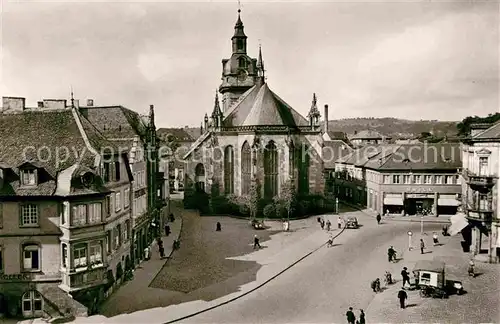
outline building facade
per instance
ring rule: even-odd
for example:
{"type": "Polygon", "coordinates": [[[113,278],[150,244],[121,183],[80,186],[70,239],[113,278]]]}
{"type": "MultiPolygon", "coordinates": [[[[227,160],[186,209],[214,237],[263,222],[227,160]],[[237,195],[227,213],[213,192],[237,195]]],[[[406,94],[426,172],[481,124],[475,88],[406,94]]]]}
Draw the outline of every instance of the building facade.
{"type": "Polygon", "coordinates": [[[391,138],[373,130],[364,130],[358,132],[356,131],[353,135],[349,136],[349,140],[351,144],[355,147],[361,147],[365,145],[385,144],[389,142],[391,138]]]}
{"type": "Polygon", "coordinates": [[[131,177],[127,155],[121,152],[99,132],[73,105],[68,107],[65,100],[45,100],[39,103],[37,108],[26,108],[24,98],[4,97],[2,110],[0,114],[0,313],[7,316],[30,318],[37,317],[56,318],[86,315],[93,312],[116,282],[121,280],[126,261],[129,257],[131,177]]]}
{"type": "Polygon", "coordinates": [[[336,172],[337,192],[340,198],[357,203],[381,214],[416,215],[429,215],[456,214],[461,204],[461,182],[460,171],[461,165],[460,144],[428,144],[421,143],[417,144],[366,146],[341,159],[336,162],[336,172]]]}
{"type": "Polygon", "coordinates": [[[121,106],[95,106],[92,100],[90,105],[78,107],[79,111],[111,142],[121,150],[128,153],[129,158],[128,162],[133,178],[131,197],[129,202],[132,218],[132,230],[131,235],[133,242],[131,249],[132,263],[136,265],[144,258],[144,249],[150,245],[164,219],[161,215],[163,206],[169,202],[169,192],[162,189],[165,185],[163,175],[158,178],[159,168],[157,164],[159,147],[155,144],[154,107],[150,106],[149,116],[142,116],[131,110],[121,106]]]}
{"type": "Polygon", "coordinates": [[[261,196],[265,199],[271,199],[279,194],[283,183],[292,180],[301,193],[323,193],[324,187],[320,115],[315,94],[307,120],[274,93],[270,89],[266,81],[261,49],[257,60],[247,55],[247,40],[239,13],[232,39],[232,58],[223,60],[222,83],[218,91],[222,94],[222,110],[216,92],[214,108],[210,117],[206,114],[204,122],[204,132],[191,147],[184,157],[186,164],[186,190],[196,190],[210,193],[212,185],[216,184],[224,195],[249,195],[252,180],[261,185],[261,196]]]}
{"type": "Polygon", "coordinates": [[[470,139],[464,141],[463,150],[463,177],[465,180],[463,184],[463,199],[466,215],[470,226],[471,232],[470,242],[471,252],[479,259],[485,260],[489,262],[499,262],[500,250],[499,228],[500,224],[498,216],[498,212],[500,204],[498,185],[498,178],[500,174],[500,122],[488,128],[481,126],[478,130],[473,128],[470,139]]]}

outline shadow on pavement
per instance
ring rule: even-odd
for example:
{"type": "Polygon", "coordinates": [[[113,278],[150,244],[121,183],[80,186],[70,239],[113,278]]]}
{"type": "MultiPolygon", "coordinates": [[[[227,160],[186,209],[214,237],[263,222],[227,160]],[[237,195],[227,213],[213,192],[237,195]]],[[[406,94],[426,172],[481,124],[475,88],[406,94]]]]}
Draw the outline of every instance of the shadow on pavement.
{"type": "Polygon", "coordinates": [[[405,309],[406,308],[409,308],[419,306],[417,304],[413,303],[411,304],[406,305],[405,309]]]}

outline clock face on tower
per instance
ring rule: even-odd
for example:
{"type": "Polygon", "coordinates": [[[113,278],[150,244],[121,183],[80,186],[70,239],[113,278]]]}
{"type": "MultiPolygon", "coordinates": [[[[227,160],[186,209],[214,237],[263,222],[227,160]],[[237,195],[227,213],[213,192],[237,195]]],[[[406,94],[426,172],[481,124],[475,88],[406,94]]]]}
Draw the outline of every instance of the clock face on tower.
{"type": "Polygon", "coordinates": [[[241,81],[245,81],[248,75],[247,71],[243,69],[239,71],[238,76],[238,80],[241,81]]]}

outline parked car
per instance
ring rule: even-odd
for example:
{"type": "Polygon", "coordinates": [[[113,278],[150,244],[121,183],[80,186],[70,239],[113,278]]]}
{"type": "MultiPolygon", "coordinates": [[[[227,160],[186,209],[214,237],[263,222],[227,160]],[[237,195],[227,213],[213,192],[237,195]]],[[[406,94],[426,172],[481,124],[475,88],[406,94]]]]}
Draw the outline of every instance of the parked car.
{"type": "Polygon", "coordinates": [[[256,219],[253,219],[250,223],[253,228],[257,230],[265,229],[264,228],[264,224],[263,222],[256,219]]]}
{"type": "Polygon", "coordinates": [[[357,229],[359,226],[357,218],[350,216],[352,217],[348,217],[346,223],[346,228],[355,229],[357,229]]]}

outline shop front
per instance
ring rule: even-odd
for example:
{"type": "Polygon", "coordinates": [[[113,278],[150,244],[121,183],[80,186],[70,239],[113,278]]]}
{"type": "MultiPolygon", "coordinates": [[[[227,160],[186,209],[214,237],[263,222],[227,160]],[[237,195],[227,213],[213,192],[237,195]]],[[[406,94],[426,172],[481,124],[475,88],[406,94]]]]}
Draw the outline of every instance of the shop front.
{"type": "Polygon", "coordinates": [[[438,199],[437,210],[437,214],[440,215],[455,215],[458,211],[458,209],[460,205],[460,198],[458,194],[439,194],[438,199]]]}
{"type": "Polygon", "coordinates": [[[435,202],[435,194],[429,193],[407,193],[405,199],[404,203],[405,215],[429,215],[434,214],[435,202]]]}
{"type": "Polygon", "coordinates": [[[392,214],[403,214],[404,210],[404,203],[403,194],[401,193],[384,193],[383,204],[383,210],[385,215],[392,214]]]}

